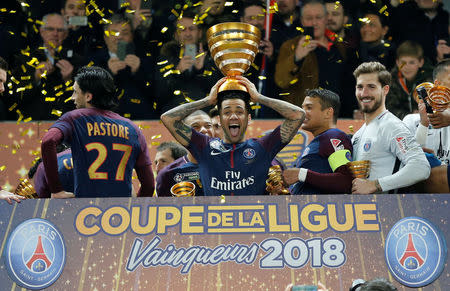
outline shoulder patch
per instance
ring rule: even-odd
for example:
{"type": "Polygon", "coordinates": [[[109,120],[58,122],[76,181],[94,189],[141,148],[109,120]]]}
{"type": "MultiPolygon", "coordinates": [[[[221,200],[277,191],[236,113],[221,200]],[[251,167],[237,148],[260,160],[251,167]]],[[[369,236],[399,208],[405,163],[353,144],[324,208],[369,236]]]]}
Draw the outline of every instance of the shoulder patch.
{"type": "Polygon", "coordinates": [[[344,145],[342,144],[341,140],[337,139],[332,139],[334,138],[330,139],[330,141],[335,151],[342,150],[344,149],[344,145]]]}

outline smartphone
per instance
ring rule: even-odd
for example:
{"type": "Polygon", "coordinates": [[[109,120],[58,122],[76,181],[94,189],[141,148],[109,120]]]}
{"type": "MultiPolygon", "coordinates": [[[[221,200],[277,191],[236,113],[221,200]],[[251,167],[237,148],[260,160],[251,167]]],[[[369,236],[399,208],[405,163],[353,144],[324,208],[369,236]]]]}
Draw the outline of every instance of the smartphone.
{"type": "Polygon", "coordinates": [[[190,56],[194,59],[197,54],[197,49],[196,44],[186,44],[184,48],[184,56],[190,56]]]}
{"type": "Polygon", "coordinates": [[[127,54],[134,54],[134,45],[135,44],[122,41],[119,41],[117,45],[117,56],[120,60],[124,60],[127,54]]]}
{"type": "Polygon", "coordinates": [[[317,291],[318,289],[318,287],[314,285],[295,285],[292,287],[292,291],[317,291]]]}
{"type": "Polygon", "coordinates": [[[303,34],[306,35],[308,35],[312,38],[310,39],[314,39],[314,27],[312,26],[305,26],[304,28],[303,26],[304,32],[303,34]]]}
{"type": "Polygon", "coordinates": [[[146,9],[151,10],[152,6],[152,4],[151,0],[141,0],[141,4],[140,9],[146,9]]]}
{"type": "Polygon", "coordinates": [[[429,95],[424,87],[420,87],[416,89],[416,90],[420,99],[424,102],[426,108],[426,112],[429,113],[433,113],[433,109],[432,108],[427,101],[426,98],[429,95]]]}
{"type": "Polygon", "coordinates": [[[88,20],[87,16],[70,16],[68,22],[69,25],[78,26],[86,26],[88,24],[88,20]]]}

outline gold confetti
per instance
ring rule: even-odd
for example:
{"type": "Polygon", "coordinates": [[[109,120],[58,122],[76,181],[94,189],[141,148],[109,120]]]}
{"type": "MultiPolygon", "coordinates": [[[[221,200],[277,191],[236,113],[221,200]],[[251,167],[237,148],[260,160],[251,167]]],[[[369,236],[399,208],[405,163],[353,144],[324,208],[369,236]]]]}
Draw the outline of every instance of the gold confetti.
{"type": "Polygon", "coordinates": [[[155,135],[151,137],[152,140],[155,139],[161,138],[163,136],[160,134],[156,135],[155,135]]]}
{"type": "Polygon", "coordinates": [[[148,129],[151,127],[148,125],[142,125],[142,124],[138,126],[140,129],[148,129]]]}
{"type": "Polygon", "coordinates": [[[140,104],[141,102],[141,100],[139,99],[132,98],[134,99],[130,99],[131,102],[136,104],[140,104]]]}
{"type": "Polygon", "coordinates": [[[32,117],[27,117],[29,118],[24,119],[25,124],[26,123],[31,121],[32,119],[32,117]]]}
{"type": "Polygon", "coordinates": [[[57,92],[56,95],[55,93],[56,97],[58,97],[64,94],[64,92],[62,91],[57,92]]]}
{"type": "Polygon", "coordinates": [[[232,1],[228,1],[224,3],[226,4],[223,6],[232,6],[233,4],[233,2],[232,1]]]}
{"type": "Polygon", "coordinates": [[[279,96],[286,96],[291,94],[288,92],[284,93],[279,93],[279,96]]]}
{"type": "Polygon", "coordinates": [[[53,102],[57,99],[54,97],[46,97],[45,100],[45,102],[53,102]]]}
{"type": "Polygon", "coordinates": [[[220,198],[220,203],[222,203],[222,204],[226,202],[226,199],[224,195],[221,195],[220,198]]]}
{"type": "Polygon", "coordinates": [[[379,11],[380,14],[384,12],[387,8],[387,5],[384,5],[379,11]]]}
{"type": "Polygon", "coordinates": [[[31,76],[21,76],[21,80],[30,80],[31,78],[31,76]]]}
{"type": "Polygon", "coordinates": [[[151,142],[152,147],[153,146],[157,146],[160,145],[160,142],[151,142]]]}
{"type": "Polygon", "coordinates": [[[73,97],[68,97],[68,98],[64,100],[64,104],[65,103],[69,102],[72,98],[73,97]]]}
{"type": "Polygon", "coordinates": [[[292,80],[288,83],[290,83],[292,85],[298,82],[298,78],[296,78],[292,80]]]}
{"type": "Polygon", "coordinates": [[[126,113],[125,112],[124,117],[129,118],[131,117],[131,114],[130,113],[126,113]]]}
{"type": "Polygon", "coordinates": [[[161,33],[165,33],[168,29],[168,27],[164,27],[161,29],[161,33]]]}
{"type": "Polygon", "coordinates": [[[0,171],[4,171],[6,169],[6,165],[2,165],[1,167],[0,165],[0,171]]]}
{"type": "Polygon", "coordinates": [[[91,61],[86,65],[89,67],[93,65],[95,64],[93,63],[95,62],[91,61]]]}
{"type": "Polygon", "coordinates": [[[19,104],[15,103],[7,110],[11,111],[14,110],[17,106],[19,104]]]}
{"type": "Polygon", "coordinates": [[[264,80],[268,78],[265,76],[258,76],[259,81],[260,80],[264,80]]]}
{"type": "Polygon", "coordinates": [[[172,93],[175,95],[180,95],[181,93],[181,91],[180,90],[176,90],[172,93]]]}
{"type": "Polygon", "coordinates": [[[62,111],[55,109],[53,109],[51,113],[53,115],[59,116],[58,117],[62,115],[62,111]]]}
{"type": "Polygon", "coordinates": [[[370,19],[366,17],[365,18],[361,18],[357,19],[361,22],[366,23],[368,23],[366,24],[370,23],[370,19]]]}
{"type": "Polygon", "coordinates": [[[168,63],[168,60],[163,60],[165,61],[158,62],[157,65],[162,65],[168,63]]]}
{"type": "Polygon", "coordinates": [[[262,107],[259,105],[255,105],[251,106],[251,109],[256,110],[254,109],[259,109],[262,107]]]}
{"type": "Polygon", "coordinates": [[[203,52],[195,56],[195,58],[199,58],[201,56],[205,55],[205,52],[203,52]]]}

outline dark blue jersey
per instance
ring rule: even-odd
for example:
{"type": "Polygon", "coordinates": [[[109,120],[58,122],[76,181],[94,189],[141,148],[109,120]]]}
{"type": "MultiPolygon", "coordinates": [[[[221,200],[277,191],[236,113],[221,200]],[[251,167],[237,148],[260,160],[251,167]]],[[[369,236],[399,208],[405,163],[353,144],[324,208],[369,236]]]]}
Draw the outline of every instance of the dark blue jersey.
{"type": "Polygon", "coordinates": [[[60,129],[64,136],[64,140],[71,144],[74,168],[74,192],[76,197],[110,197],[131,196],[132,184],[131,180],[133,168],[149,166],[151,163],[148,153],[146,141],[140,129],[129,120],[111,111],[92,108],[83,108],[66,113],[51,126],[60,129]]]}
{"type": "MultiPolygon", "coordinates": [[[[58,168],[58,173],[60,181],[63,187],[64,191],[70,192],[74,192],[74,181],[73,170],[72,153],[70,149],[64,151],[57,154],[58,168]]],[[[35,189],[40,199],[41,198],[51,198],[51,192],[48,184],[44,166],[41,162],[38,167],[34,176],[34,181],[35,189]]]]}
{"type": "Polygon", "coordinates": [[[180,182],[185,181],[189,181],[195,184],[195,196],[204,196],[203,188],[202,184],[200,180],[200,176],[198,164],[194,164],[187,159],[187,156],[183,156],[161,170],[157,176],[156,181],[157,181],[156,190],[158,197],[165,196],[172,196],[170,190],[172,186],[180,182]]]}
{"type": "Polygon", "coordinates": [[[265,193],[268,170],[272,161],[276,155],[286,144],[281,142],[280,130],[280,126],[269,134],[257,139],[249,139],[241,143],[235,144],[226,144],[222,140],[215,138],[211,138],[192,130],[191,141],[188,148],[198,162],[201,180],[204,188],[205,196],[232,195],[260,195],[265,193]]]}
{"type": "MultiPolygon", "coordinates": [[[[329,162],[333,163],[333,161],[329,161],[330,156],[335,153],[342,150],[349,150],[348,154],[344,155],[345,162],[351,161],[352,144],[350,139],[347,134],[340,130],[335,128],[332,128],[316,136],[305,149],[302,156],[298,158],[295,163],[295,167],[308,169],[318,173],[332,173],[334,172],[329,162]]],[[[293,194],[321,194],[322,192],[318,189],[307,183],[301,182],[297,182],[290,187],[290,192],[293,194]]],[[[338,163],[342,164],[342,157],[338,163]]]]}

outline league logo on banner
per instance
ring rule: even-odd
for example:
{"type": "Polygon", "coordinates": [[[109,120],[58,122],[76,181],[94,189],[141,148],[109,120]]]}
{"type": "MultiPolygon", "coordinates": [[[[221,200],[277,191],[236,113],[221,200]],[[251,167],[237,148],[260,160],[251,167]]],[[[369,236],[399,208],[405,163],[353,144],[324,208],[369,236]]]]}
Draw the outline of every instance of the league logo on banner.
{"type": "Polygon", "coordinates": [[[438,278],[444,268],[447,251],[446,242],[438,228],[425,219],[418,217],[406,217],[397,222],[392,228],[386,238],[385,251],[386,261],[390,271],[397,281],[409,287],[422,287],[428,285],[438,278]]]}
{"type": "Polygon", "coordinates": [[[24,221],[16,227],[9,237],[4,254],[6,267],[11,278],[19,285],[26,288],[37,290],[46,288],[53,284],[60,276],[64,268],[66,257],[66,250],[63,237],[57,228],[51,223],[43,219],[35,218],[24,221]]]}

